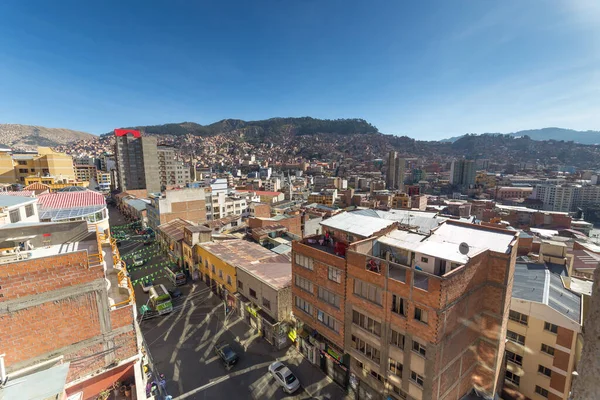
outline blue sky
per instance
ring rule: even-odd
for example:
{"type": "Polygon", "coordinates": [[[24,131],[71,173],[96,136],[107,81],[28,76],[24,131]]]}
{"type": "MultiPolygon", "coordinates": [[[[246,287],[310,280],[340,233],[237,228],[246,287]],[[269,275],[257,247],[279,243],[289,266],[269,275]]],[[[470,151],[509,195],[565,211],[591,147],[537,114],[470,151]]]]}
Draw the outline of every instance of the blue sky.
{"type": "Polygon", "coordinates": [[[225,118],[258,119],[280,116],[310,116],[322,118],[361,117],[376,125],[383,132],[425,139],[438,139],[465,133],[504,132],[551,126],[600,130],[600,2],[595,0],[513,0],[394,1],[308,0],[246,1],[65,1],[3,0],[0,5],[0,122],[71,128],[101,134],[116,127],[190,121],[206,124],[225,118]]]}

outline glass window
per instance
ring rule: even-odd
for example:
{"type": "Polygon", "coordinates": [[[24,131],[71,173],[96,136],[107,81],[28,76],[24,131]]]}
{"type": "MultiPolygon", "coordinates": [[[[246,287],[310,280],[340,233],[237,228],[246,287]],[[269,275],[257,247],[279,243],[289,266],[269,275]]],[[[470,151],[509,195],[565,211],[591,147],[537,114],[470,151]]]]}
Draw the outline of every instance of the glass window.
{"type": "Polygon", "coordinates": [[[357,279],[354,279],[354,294],[366,299],[378,305],[382,306],[382,290],[378,287],[357,279]]]}
{"type": "Polygon", "coordinates": [[[300,309],[306,313],[312,315],[312,308],[311,304],[307,302],[303,299],[299,297],[295,296],[295,303],[296,307],[300,309]]]}
{"type": "Polygon", "coordinates": [[[549,322],[545,322],[544,325],[544,330],[548,331],[552,333],[557,334],[558,328],[558,326],[550,323],[549,322]]]}
{"type": "Polygon", "coordinates": [[[342,271],[338,269],[331,266],[328,266],[328,276],[329,280],[336,281],[334,282],[341,283],[342,271]]]}
{"type": "Polygon", "coordinates": [[[413,339],[413,343],[412,350],[420,355],[424,357],[426,356],[426,346],[414,340],[413,339]]]}
{"type": "Polygon", "coordinates": [[[426,323],[428,322],[428,315],[427,311],[424,310],[417,307],[415,307],[414,316],[415,319],[421,322],[426,323]]]}
{"type": "Polygon", "coordinates": [[[507,370],[506,372],[505,370],[505,379],[513,384],[518,387],[520,384],[520,377],[512,372],[507,370]]]}
{"type": "Polygon", "coordinates": [[[262,303],[265,308],[269,310],[271,309],[271,305],[269,300],[263,297],[262,299],[262,303]]]}
{"type": "Polygon", "coordinates": [[[353,323],[373,334],[380,337],[381,335],[381,323],[353,309],[353,323]]]}
{"type": "Polygon", "coordinates": [[[549,394],[548,390],[545,389],[541,387],[536,385],[535,390],[536,393],[546,398],[548,398],[549,394]]]}
{"type": "Polygon", "coordinates": [[[405,336],[402,334],[398,332],[393,329],[391,329],[390,342],[390,344],[392,344],[400,348],[400,349],[404,349],[405,340],[405,336]]]}
{"type": "Polygon", "coordinates": [[[352,342],[351,346],[353,348],[378,364],[380,363],[380,352],[377,348],[357,337],[352,334],[352,342]]]}
{"type": "Polygon", "coordinates": [[[392,297],[392,312],[396,313],[403,316],[406,316],[405,302],[403,298],[393,294],[392,297]]]}
{"type": "Polygon", "coordinates": [[[301,266],[310,270],[313,270],[313,259],[309,257],[307,257],[301,254],[296,253],[295,256],[295,260],[296,264],[301,266]]]}
{"type": "Polygon", "coordinates": [[[322,287],[318,287],[318,297],[322,300],[328,303],[337,308],[340,308],[340,296],[330,291],[329,291],[322,287]]]}
{"type": "Polygon", "coordinates": [[[544,366],[540,365],[538,365],[538,372],[546,376],[551,377],[551,370],[548,368],[544,366]]]}
{"type": "Polygon", "coordinates": [[[511,320],[527,326],[528,324],[528,316],[512,310],[510,310],[509,313],[509,319],[511,320]]]}
{"type": "Polygon", "coordinates": [[[250,288],[249,291],[250,296],[256,299],[257,297],[257,295],[254,289],[250,288]]]}
{"type": "Polygon", "coordinates": [[[32,204],[25,206],[26,217],[30,217],[30,216],[34,215],[34,209],[32,204]]]}
{"type": "Polygon", "coordinates": [[[243,290],[243,281],[242,283],[239,279],[237,282],[237,284],[238,288],[243,290]]]}
{"type": "Polygon", "coordinates": [[[12,210],[9,212],[10,222],[13,223],[19,222],[21,219],[20,214],[18,209],[14,210],[12,210]]]}
{"type": "Polygon", "coordinates": [[[390,358],[389,361],[389,371],[393,374],[399,376],[397,377],[402,377],[402,374],[403,366],[401,363],[390,358]]]}
{"type": "Polygon", "coordinates": [[[413,371],[411,371],[411,377],[410,379],[419,386],[422,387],[423,387],[424,381],[424,377],[420,375],[413,371]]]}
{"type": "Polygon", "coordinates": [[[308,292],[312,294],[313,292],[313,283],[309,280],[298,275],[295,275],[295,285],[303,290],[308,292]]]}
{"type": "Polygon", "coordinates": [[[541,351],[549,355],[554,356],[554,348],[545,344],[542,344],[541,347],[541,351]]]}
{"type": "Polygon", "coordinates": [[[509,361],[518,365],[522,365],[522,361],[523,357],[522,356],[517,354],[510,351],[506,351],[507,359],[509,361]]]}
{"type": "Polygon", "coordinates": [[[321,310],[317,310],[317,319],[324,325],[335,332],[339,332],[340,328],[340,323],[333,317],[321,310]]]}
{"type": "Polygon", "coordinates": [[[507,338],[512,341],[518,344],[524,345],[525,341],[525,337],[524,336],[511,331],[507,331],[507,338]]]}

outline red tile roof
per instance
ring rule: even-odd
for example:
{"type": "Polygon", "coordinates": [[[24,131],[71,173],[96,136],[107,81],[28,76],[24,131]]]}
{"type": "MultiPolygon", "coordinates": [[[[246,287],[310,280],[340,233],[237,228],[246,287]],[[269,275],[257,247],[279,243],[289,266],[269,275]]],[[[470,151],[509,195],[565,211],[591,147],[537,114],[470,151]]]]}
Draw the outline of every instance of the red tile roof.
{"type": "Polygon", "coordinates": [[[43,194],[39,195],[39,207],[45,209],[53,209],[70,208],[92,206],[106,204],[105,197],[100,193],[89,190],[84,191],[72,192],[59,192],[43,194]]]}

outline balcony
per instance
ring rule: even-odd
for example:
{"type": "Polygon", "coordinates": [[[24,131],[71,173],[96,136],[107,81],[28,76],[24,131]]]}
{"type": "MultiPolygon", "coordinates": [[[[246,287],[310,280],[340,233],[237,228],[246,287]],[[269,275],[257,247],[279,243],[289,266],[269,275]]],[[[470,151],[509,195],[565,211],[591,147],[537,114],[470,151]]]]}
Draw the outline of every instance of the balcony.
{"type": "Polygon", "coordinates": [[[382,259],[376,257],[366,256],[365,270],[375,273],[379,275],[383,274],[387,276],[388,278],[405,283],[406,283],[406,272],[410,267],[399,264],[386,261],[382,259]]]}
{"type": "Polygon", "coordinates": [[[301,243],[310,247],[336,256],[344,259],[346,255],[347,245],[341,241],[335,242],[331,236],[329,240],[327,240],[324,235],[315,235],[304,238],[301,243]]]}

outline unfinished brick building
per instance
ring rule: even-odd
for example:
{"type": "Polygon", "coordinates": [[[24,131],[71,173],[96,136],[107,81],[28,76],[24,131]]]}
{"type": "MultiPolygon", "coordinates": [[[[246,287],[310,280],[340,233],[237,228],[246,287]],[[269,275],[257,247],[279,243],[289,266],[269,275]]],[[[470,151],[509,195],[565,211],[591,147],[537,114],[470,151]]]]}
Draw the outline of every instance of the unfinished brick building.
{"type": "MultiPolygon", "coordinates": [[[[329,356],[334,356],[346,370],[349,389],[358,399],[424,399],[457,400],[473,390],[489,396],[500,391],[504,375],[503,370],[504,340],[517,247],[517,233],[499,229],[448,221],[428,236],[406,231],[377,229],[364,238],[354,237],[343,258],[317,249],[319,245],[294,244],[295,315],[302,325],[314,328],[298,340],[301,347],[306,341],[320,347],[325,371],[329,356]],[[322,273],[329,264],[344,272],[345,291],[339,287],[335,294],[341,297],[340,306],[332,310],[319,299],[320,286],[329,287],[328,277],[322,273]],[[319,309],[327,322],[330,315],[336,320],[337,332],[333,332],[320,318],[319,309]],[[322,335],[333,343],[322,346],[322,335]],[[458,249],[463,242],[469,245],[462,253],[458,249]],[[312,291],[305,290],[307,280],[312,291]],[[328,353],[331,346],[335,354],[328,353]]],[[[355,220],[363,229],[375,221],[355,220]]]]}
{"type": "Polygon", "coordinates": [[[59,369],[64,372],[63,388],[67,395],[82,392],[82,398],[92,398],[117,380],[134,379],[134,364],[140,359],[134,323],[134,308],[133,293],[129,279],[115,264],[120,262],[116,246],[100,233],[88,232],[87,222],[44,223],[23,226],[9,224],[0,229],[0,311],[1,352],[5,354],[5,362],[10,382],[20,376],[11,387],[18,391],[19,384],[27,384],[22,371],[59,369]]]}

